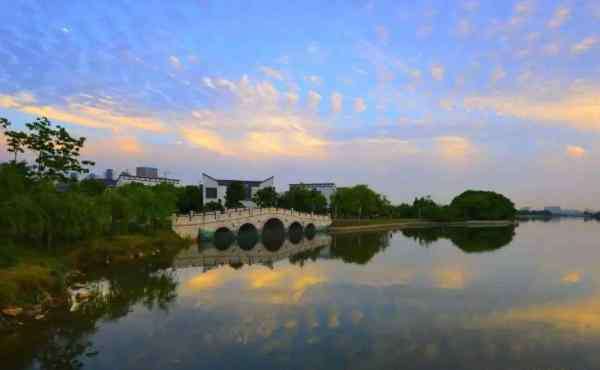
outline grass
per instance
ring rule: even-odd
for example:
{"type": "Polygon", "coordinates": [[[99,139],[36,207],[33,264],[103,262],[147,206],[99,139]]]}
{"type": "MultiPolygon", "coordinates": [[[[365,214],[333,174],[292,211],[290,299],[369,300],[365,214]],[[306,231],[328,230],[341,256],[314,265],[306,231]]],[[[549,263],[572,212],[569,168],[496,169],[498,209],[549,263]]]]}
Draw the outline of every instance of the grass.
{"type": "Polygon", "coordinates": [[[54,249],[41,248],[23,245],[17,246],[10,242],[0,241],[0,308],[13,305],[17,306],[42,303],[49,296],[57,296],[64,292],[66,286],[65,277],[68,272],[74,270],[90,270],[108,267],[115,266],[127,264],[154,263],[169,263],[177,252],[183,248],[189,246],[190,242],[180,238],[170,231],[158,231],[149,235],[135,234],[118,236],[81,242],[68,246],[58,247],[54,249]]]}

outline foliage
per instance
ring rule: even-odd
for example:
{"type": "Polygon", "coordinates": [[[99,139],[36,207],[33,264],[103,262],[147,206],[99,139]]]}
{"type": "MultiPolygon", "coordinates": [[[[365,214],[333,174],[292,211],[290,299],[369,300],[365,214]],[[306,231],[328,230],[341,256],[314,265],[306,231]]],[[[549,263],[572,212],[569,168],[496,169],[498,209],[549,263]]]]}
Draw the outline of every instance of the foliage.
{"type": "Polygon", "coordinates": [[[457,214],[457,216],[467,220],[490,220],[513,219],[516,215],[516,210],[512,201],[500,194],[489,191],[480,191],[468,190],[453,199],[450,206],[457,214]]]}
{"type": "Polygon", "coordinates": [[[227,189],[225,200],[226,199],[225,204],[226,208],[238,208],[242,207],[241,201],[243,201],[246,197],[245,193],[246,193],[243,183],[235,181],[230,184],[227,189]]]}
{"type": "Polygon", "coordinates": [[[278,206],[282,208],[293,209],[297,211],[310,213],[311,212],[319,214],[324,214],[328,212],[327,199],[320,192],[301,186],[291,188],[281,196],[278,201],[278,206]]]}
{"type": "Polygon", "coordinates": [[[357,185],[350,188],[339,188],[331,199],[333,212],[336,217],[347,218],[369,218],[390,215],[390,203],[385,197],[375,192],[366,185],[357,185]]]}
{"type": "Polygon", "coordinates": [[[177,208],[178,212],[186,214],[190,212],[201,212],[203,208],[203,199],[202,188],[199,186],[190,185],[180,189],[178,198],[177,203],[177,208]]]}
{"type": "Polygon", "coordinates": [[[253,201],[260,207],[274,207],[278,205],[279,196],[274,187],[267,187],[258,190],[253,197],[253,201]]]}
{"type": "Polygon", "coordinates": [[[34,174],[38,179],[66,181],[71,173],[79,174],[89,172],[87,166],[94,166],[93,162],[84,160],[80,161],[80,152],[84,145],[86,139],[82,137],[77,138],[70,135],[66,129],[58,124],[55,128],[46,117],[39,117],[35,121],[25,124],[28,132],[9,130],[11,123],[5,118],[0,118],[0,124],[4,130],[8,146],[8,151],[14,154],[13,162],[17,162],[17,155],[28,150],[32,153],[35,159],[34,174]]]}
{"type": "Polygon", "coordinates": [[[224,209],[223,205],[219,202],[213,202],[215,201],[205,204],[204,209],[204,211],[210,212],[217,211],[224,211],[224,209]]]}

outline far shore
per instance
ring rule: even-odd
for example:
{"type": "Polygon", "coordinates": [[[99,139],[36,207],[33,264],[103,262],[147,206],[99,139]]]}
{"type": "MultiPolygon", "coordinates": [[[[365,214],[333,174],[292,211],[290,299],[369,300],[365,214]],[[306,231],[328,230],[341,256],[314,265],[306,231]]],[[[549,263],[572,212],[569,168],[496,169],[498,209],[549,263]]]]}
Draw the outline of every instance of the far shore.
{"type": "Polygon", "coordinates": [[[363,220],[335,220],[333,224],[327,230],[332,233],[339,233],[363,231],[377,230],[400,229],[422,228],[431,227],[503,227],[518,224],[518,220],[494,220],[490,221],[478,220],[462,221],[444,222],[440,222],[424,220],[404,220],[367,219],[363,220]]]}

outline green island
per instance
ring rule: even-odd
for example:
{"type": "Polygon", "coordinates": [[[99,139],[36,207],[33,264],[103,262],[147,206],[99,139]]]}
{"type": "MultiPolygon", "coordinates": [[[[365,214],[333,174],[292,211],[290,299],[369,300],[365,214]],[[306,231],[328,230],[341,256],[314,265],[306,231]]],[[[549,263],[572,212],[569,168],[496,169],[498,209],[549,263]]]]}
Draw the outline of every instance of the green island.
{"type": "MultiPolygon", "coordinates": [[[[12,130],[9,120],[0,118],[11,160],[0,165],[0,311],[0,329],[13,328],[15,323],[5,318],[26,317],[41,320],[50,307],[68,305],[68,288],[76,285],[90,276],[101,277],[110,275],[122,268],[143,269],[146,274],[169,266],[177,253],[190,245],[191,241],[178,237],[171,229],[171,214],[223,210],[222,204],[212,203],[203,206],[201,188],[195,185],[179,187],[164,183],[152,186],[134,183],[116,187],[107,187],[101,180],[84,176],[95,163],[79,158],[86,139],[72,136],[64,127],[52,124],[48,119],[42,117],[25,125],[26,131],[12,130]]],[[[417,198],[410,204],[393,205],[386,197],[363,184],[337,189],[329,204],[321,193],[299,186],[279,195],[273,187],[258,190],[253,200],[259,207],[277,207],[333,216],[331,231],[338,232],[362,230],[368,228],[448,226],[473,224],[479,226],[513,224],[516,214],[515,206],[508,198],[494,192],[469,190],[459,195],[448,205],[439,205],[429,197],[417,198]]],[[[227,189],[226,208],[239,207],[244,196],[242,184],[234,183],[227,189]]]]}

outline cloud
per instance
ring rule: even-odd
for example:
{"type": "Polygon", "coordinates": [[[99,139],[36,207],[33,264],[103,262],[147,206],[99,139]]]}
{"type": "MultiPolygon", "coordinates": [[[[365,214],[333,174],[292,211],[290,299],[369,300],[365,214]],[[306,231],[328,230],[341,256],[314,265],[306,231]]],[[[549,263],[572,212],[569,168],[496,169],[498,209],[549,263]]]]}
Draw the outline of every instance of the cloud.
{"type": "Polygon", "coordinates": [[[442,136],[435,139],[438,152],[442,158],[448,161],[462,161],[474,153],[475,149],[472,143],[466,138],[458,136],[442,136]]]}
{"type": "Polygon", "coordinates": [[[317,86],[321,85],[322,81],[322,80],[319,76],[315,75],[310,75],[305,77],[306,81],[316,86],[317,86]]]}
{"type": "Polygon", "coordinates": [[[343,103],[343,97],[340,93],[336,92],[333,92],[331,96],[331,108],[334,113],[338,113],[341,112],[343,103]]]}
{"type": "Polygon", "coordinates": [[[285,94],[288,103],[293,106],[296,105],[299,100],[299,96],[297,93],[290,91],[285,94]]]}
{"type": "Polygon", "coordinates": [[[266,66],[262,66],[261,68],[260,66],[260,71],[266,76],[273,79],[280,80],[284,80],[284,77],[282,72],[280,71],[266,66]]]}
{"type": "MultiPolygon", "coordinates": [[[[297,102],[299,98],[296,92],[284,93],[285,101],[279,102],[280,93],[275,87],[266,81],[253,81],[244,75],[238,82],[216,79],[216,90],[229,94],[235,98],[227,108],[202,109],[193,112],[190,119],[185,120],[180,126],[180,134],[191,146],[224,156],[232,156],[245,159],[288,157],[321,157],[326,154],[327,142],[323,137],[321,132],[325,125],[316,118],[314,114],[290,109],[285,107],[297,102]]],[[[315,109],[321,98],[317,93],[309,92],[309,105],[315,109]]]]}
{"type": "Polygon", "coordinates": [[[506,76],[507,75],[505,70],[504,70],[502,66],[497,66],[493,72],[491,78],[492,83],[496,83],[501,80],[503,80],[506,76]]]}
{"type": "Polygon", "coordinates": [[[576,54],[580,54],[584,53],[588,51],[592,48],[598,43],[598,39],[595,37],[587,37],[578,43],[572,46],[572,53],[576,54]]]}
{"type": "Polygon", "coordinates": [[[555,12],[553,16],[548,22],[547,26],[550,28],[558,28],[562,26],[568,19],[570,16],[571,12],[569,8],[565,6],[560,6],[555,12]]]}
{"type": "Polygon", "coordinates": [[[360,113],[364,112],[367,108],[365,101],[361,98],[356,98],[354,102],[354,108],[355,112],[360,113]]]}
{"type": "Polygon", "coordinates": [[[38,105],[36,97],[28,93],[22,92],[14,95],[0,95],[0,107],[17,110],[21,112],[36,116],[44,116],[52,120],[73,124],[96,128],[100,128],[118,130],[126,128],[135,128],[155,132],[163,132],[167,130],[166,126],[159,120],[153,118],[140,115],[125,114],[116,111],[116,103],[105,99],[91,98],[83,99],[76,97],[65,98],[66,102],[65,106],[47,105],[38,105]]]}
{"type": "Polygon", "coordinates": [[[587,88],[579,90],[570,90],[556,98],[546,99],[536,96],[518,95],[478,97],[469,97],[464,100],[465,107],[469,109],[492,110],[501,115],[511,116],[534,121],[543,124],[563,124],[584,131],[600,131],[600,106],[598,102],[600,98],[600,88],[587,88]]]}
{"type": "Polygon", "coordinates": [[[471,34],[472,30],[472,27],[470,22],[466,19],[460,19],[457,24],[456,27],[456,33],[460,36],[465,37],[471,34]]]}
{"type": "Polygon", "coordinates": [[[319,108],[318,107],[322,98],[321,95],[314,91],[310,90],[308,93],[308,106],[311,110],[315,110],[319,108]]]}
{"type": "Polygon", "coordinates": [[[438,81],[440,81],[444,79],[445,74],[445,70],[443,66],[439,64],[434,64],[436,65],[431,66],[431,74],[434,79],[438,81]]]}
{"type": "Polygon", "coordinates": [[[214,89],[216,88],[212,81],[212,79],[208,77],[204,77],[202,80],[204,85],[209,88],[214,89]]]}
{"type": "Polygon", "coordinates": [[[585,156],[586,152],[586,150],[580,146],[568,145],[565,151],[568,156],[574,158],[580,158],[585,156]]]}
{"type": "Polygon", "coordinates": [[[560,44],[557,42],[551,42],[543,46],[542,50],[545,55],[548,55],[553,56],[559,54],[561,49],[560,44]]]}
{"type": "Polygon", "coordinates": [[[179,58],[175,56],[170,56],[169,58],[169,62],[173,68],[178,69],[178,70],[182,68],[182,64],[179,58]]]}

